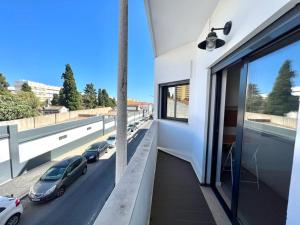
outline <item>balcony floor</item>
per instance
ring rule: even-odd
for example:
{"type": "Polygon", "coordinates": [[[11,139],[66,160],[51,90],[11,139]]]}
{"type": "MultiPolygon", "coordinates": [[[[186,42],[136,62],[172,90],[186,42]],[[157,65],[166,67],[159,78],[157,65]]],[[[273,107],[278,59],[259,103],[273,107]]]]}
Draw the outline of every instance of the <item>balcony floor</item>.
{"type": "Polygon", "coordinates": [[[200,188],[198,180],[190,163],[160,151],[158,152],[153,195],[150,222],[151,225],[216,225],[216,223],[200,188]]]}

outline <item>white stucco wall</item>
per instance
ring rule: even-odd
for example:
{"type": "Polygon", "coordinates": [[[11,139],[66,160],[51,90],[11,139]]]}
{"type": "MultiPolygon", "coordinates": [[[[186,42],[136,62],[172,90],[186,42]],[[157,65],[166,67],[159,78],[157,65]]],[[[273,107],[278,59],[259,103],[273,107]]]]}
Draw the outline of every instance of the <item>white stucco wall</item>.
{"type": "Polygon", "coordinates": [[[36,139],[32,141],[25,142],[19,145],[19,151],[20,163],[24,162],[35,157],[67,144],[86,136],[95,132],[103,129],[103,122],[101,121],[99,122],[98,122],[83,126],[73,129],[62,132],[44,137],[36,139]],[[59,140],[60,137],[64,136],[65,134],[66,138],[59,140]]]}
{"type": "MultiPolygon", "coordinates": [[[[199,37],[195,42],[187,44],[155,58],[155,106],[158,106],[158,84],[168,82],[186,79],[190,79],[190,92],[189,123],[184,123],[162,120],[159,123],[159,133],[158,146],[168,152],[191,161],[200,181],[203,181],[204,152],[206,143],[206,119],[208,88],[208,78],[210,73],[209,68],[246,42],[289,10],[299,1],[295,0],[284,0],[268,1],[254,0],[250,1],[246,0],[221,0],[215,10],[210,19],[211,26],[218,27],[222,27],[226,21],[232,20],[233,26],[230,35],[223,37],[222,32],[218,32],[219,37],[226,40],[226,45],[221,48],[211,52],[204,51],[197,48],[197,43],[204,40],[209,30],[208,26],[208,22],[199,37]]],[[[157,107],[155,107],[154,117],[157,118],[157,107]]]]}
{"type": "Polygon", "coordinates": [[[9,139],[7,138],[3,138],[5,139],[0,139],[0,163],[3,162],[4,162],[10,159],[9,148],[9,139]]]}

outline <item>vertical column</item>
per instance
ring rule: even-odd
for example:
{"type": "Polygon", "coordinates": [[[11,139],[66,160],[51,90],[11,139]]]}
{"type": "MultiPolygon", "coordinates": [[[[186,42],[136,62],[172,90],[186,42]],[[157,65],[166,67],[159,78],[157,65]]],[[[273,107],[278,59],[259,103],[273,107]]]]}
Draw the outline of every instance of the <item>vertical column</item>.
{"type": "Polygon", "coordinates": [[[105,116],[102,116],[103,126],[103,133],[102,131],[104,137],[105,133],[105,116]]]}
{"type": "Polygon", "coordinates": [[[128,0],[120,0],[119,33],[119,42],[118,65],[118,79],[117,102],[117,128],[116,151],[116,184],[119,181],[126,167],[127,163],[127,128],[126,130],[127,124],[127,65],[128,33],[128,0]]]}
{"type": "Polygon", "coordinates": [[[21,168],[19,156],[19,148],[17,136],[18,136],[18,130],[17,125],[10,125],[8,126],[9,140],[9,146],[11,165],[11,170],[12,178],[18,176],[21,168]]]}

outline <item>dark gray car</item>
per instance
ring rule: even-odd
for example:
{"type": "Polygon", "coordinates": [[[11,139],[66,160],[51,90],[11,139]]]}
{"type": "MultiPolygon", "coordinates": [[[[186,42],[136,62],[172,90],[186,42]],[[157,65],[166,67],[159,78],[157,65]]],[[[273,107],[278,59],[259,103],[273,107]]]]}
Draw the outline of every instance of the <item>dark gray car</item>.
{"type": "Polygon", "coordinates": [[[76,179],[87,172],[87,161],[85,157],[79,156],[75,156],[63,160],[57,163],[48,169],[34,185],[32,186],[28,195],[29,199],[34,202],[41,202],[49,200],[63,195],[67,187],[73,183],[76,179]]]}
{"type": "Polygon", "coordinates": [[[91,145],[83,154],[83,155],[87,160],[89,162],[98,161],[100,156],[104,154],[105,153],[107,153],[107,148],[108,150],[109,144],[105,141],[101,141],[103,142],[98,142],[91,145]]]}

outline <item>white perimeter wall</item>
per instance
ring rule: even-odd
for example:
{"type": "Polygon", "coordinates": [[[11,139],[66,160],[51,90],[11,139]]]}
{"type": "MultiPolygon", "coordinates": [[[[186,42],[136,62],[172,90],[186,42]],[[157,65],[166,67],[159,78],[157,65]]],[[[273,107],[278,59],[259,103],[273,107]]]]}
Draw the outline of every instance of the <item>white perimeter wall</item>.
{"type": "Polygon", "coordinates": [[[10,159],[9,150],[9,139],[7,138],[3,138],[5,139],[0,139],[0,163],[3,162],[4,162],[10,159]]]}
{"type": "MultiPolygon", "coordinates": [[[[222,32],[218,32],[219,37],[226,40],[226,45],[221,48],[211,52],[204,51],[197,48],[197,44],[205,38],[209,30],[208,26],[208,22],[199,37],[194,43],[190,43],[155,58],[155,105],[158,106],[158,84],[168,82],[186,79],[190,79],[190,95],[189,122],[185,123],[163,120],[159,120],[159,134],[158,145],[161,149],[185,159],[191,161],[199,179],[202,183],[204,175],[203,172],[204,165],[206,138],[206,110],[208,91],[208,78],[210,73],[209,68],[239,47],[293,7],[299,1],[293,0],[278,0],[274,1],[248,0],[221,0],[210,18],[210,24],[215,27],[222,27],[229,19],[234,23],[230,35],[223,37],[222,32]]],[[[155,107],[154,117],[157,118],[157,107],[155,107]]]]}
{"type": "Polygon", "coordinates": [[[32,141],[25,142],[19,145],[19,151],[20,163],[21,163],[28,160],[45,153],[55,149],[69,143],[79,139],[95,132],[103,129],[103,122],[101,121],[99,122],[98,122],[83,126],[73,129],[57,133],[57,134],[50,135],[45,137],[39,138],[32,141]],[[63,135],[67,135],[67,137],[59,141],[59,137],[65,136],[63,135]]]}

